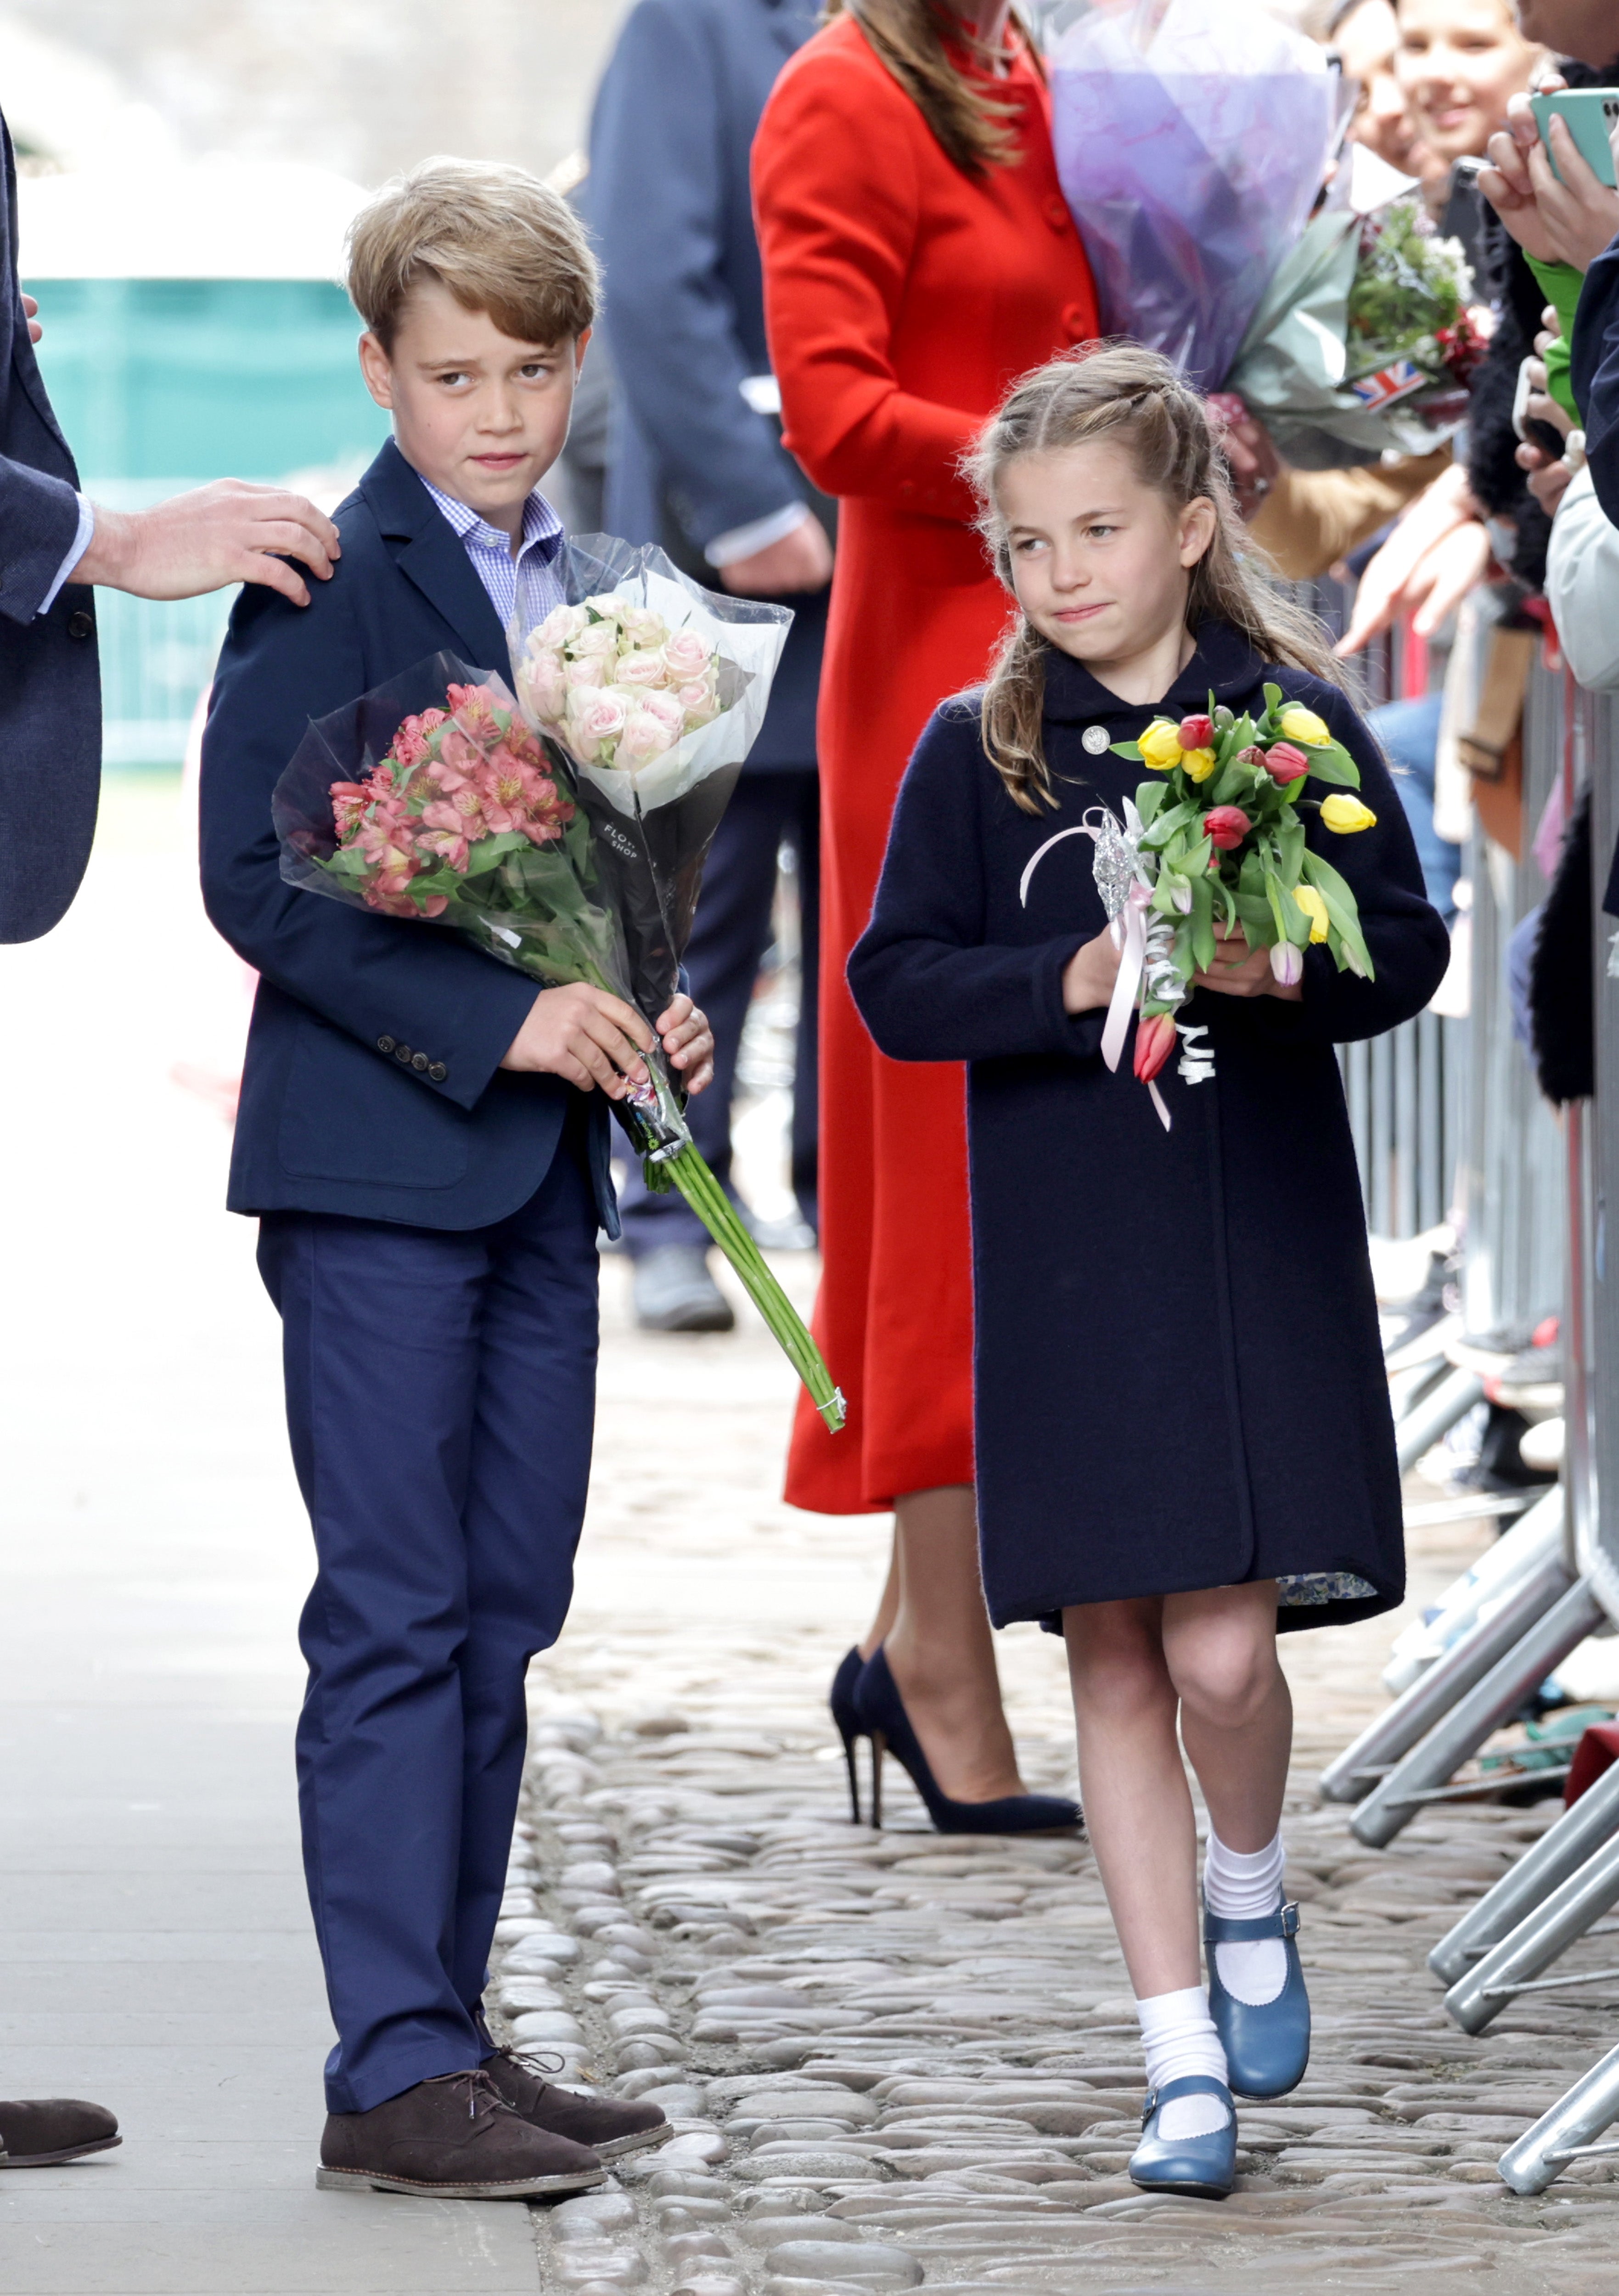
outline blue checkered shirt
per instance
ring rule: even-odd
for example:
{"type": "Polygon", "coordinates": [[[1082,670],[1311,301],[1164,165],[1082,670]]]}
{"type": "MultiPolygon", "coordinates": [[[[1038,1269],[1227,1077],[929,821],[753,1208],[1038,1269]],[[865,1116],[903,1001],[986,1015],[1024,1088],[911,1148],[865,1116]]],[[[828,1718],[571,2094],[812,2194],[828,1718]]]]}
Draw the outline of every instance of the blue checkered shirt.
{"type": "Polygon", "coordinates": [[[462,541],[470,560],[493,604],[503,629],[509,626],[516,607],[519,568],[524,568],[524,610],[536,624],[566,598],[558,568],[565,531],[556,511],[536,488],[524,504],[521,547],[514,560],[508,535],[489,524],[468,505],[422,480],[434,503],[462,541]]]}

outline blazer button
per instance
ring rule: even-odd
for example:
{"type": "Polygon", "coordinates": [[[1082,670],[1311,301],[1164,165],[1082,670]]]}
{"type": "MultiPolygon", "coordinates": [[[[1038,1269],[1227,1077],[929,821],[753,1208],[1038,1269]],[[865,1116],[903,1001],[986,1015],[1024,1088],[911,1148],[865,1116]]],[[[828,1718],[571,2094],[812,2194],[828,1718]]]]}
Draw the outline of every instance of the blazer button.
{"type": "Polygon", "coordinates": [[[411,1065],[416,1072],[426,1074],[429,1065],[428,1057],[424,1053],[418,1051],[412,1056],[411,1065]]]}
{"type": "Polygon", "coordinates": [[[394,1057],[402,1063],[408,1066],[413,1060],[413,1049],[406,1045],[401,1043],[395,1046],[394,1057]]]}
{"type": "Polygon", "coordinates": [[[95,629],[94,619],[91,613],[82,609],[75,610],[69,617],[66,625],[67,633],[72,639],[84,640],[93,636],[95,629]]]}
{"type": "Polygon", "coordinates": [[[390,1054],[394,1052],[396,1040],[389,1035],[382,1035],[376,1039],[376,1046],[377,1050],[385,1055],[390,1054]]]}
{"type": "Polygon", "coordinates": [[[1088,339],[1093,332],[1093,322],[1090,313],[1081,305],[1075,303],[1065,308],[1061,315],[1062,322],[1072,340],[1076,341],[1088,339]]]}
{"type": "Polygon", "coordinates": [[[1052,194],[1045,202],[1045,211],[1047,219],[1054,229],[1060,233],[1068,229],[1070,218],[1066,203],[1059,195],[1052,194]]]}
{"type": "Polygon", "coordinates": [[[427,1071],[429,1079],[435,1083],[442,1083],[447,1078],[447,1067],[443,1062],[435,1062],[429,1068],[427,1071]]]}

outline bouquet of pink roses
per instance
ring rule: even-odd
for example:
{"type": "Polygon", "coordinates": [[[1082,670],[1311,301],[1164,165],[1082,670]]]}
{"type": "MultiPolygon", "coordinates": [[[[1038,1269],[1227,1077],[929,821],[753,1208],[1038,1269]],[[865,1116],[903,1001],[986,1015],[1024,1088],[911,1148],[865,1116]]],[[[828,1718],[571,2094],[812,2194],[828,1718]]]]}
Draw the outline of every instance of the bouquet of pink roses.
{"type": "MultiPolygon", "coordinates": [[[[674,878],[666,882],[652,840],[637,836],[599,791],[583,786],[572,756],[530,729],[502,680],[442,653],[311,726],[274,791],[274,813],[287,882],[382,914],[458,928],[489,954],[550,985],[584,981],[621,997],[654,1021],[672,997],[707,844],[730,787],[714,772],[699,822],[687,808],[674,878]]],[[[726,1255],[830,1425],[841,1427],[845,1408],[820,1353],[690,1136],[678,1088],[659,1049],[646,1056],[647,1082],[614,1109],[657,1185],[679,1187],[726,1255]]]]}

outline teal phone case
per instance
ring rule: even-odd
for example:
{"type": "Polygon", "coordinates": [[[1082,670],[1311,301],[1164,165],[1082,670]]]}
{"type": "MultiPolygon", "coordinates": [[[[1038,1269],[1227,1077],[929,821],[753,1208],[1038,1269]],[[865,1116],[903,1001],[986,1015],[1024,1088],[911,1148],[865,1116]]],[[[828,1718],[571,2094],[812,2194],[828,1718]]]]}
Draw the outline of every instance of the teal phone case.
{"type": "MultiPolygon", "coordinates": [[[[1553,112],[1562,115],[1577,148],[1603,184],[1615,187],[1615,169],[1609,133],[1619,120],[1619,88],[1599,88],[1560,92],[1531,97],[1531,105],[1549,158],[1549,121],[1553,112]]],[[[1562,179],[1552,157],[1553,171],[1562,179]]]]}

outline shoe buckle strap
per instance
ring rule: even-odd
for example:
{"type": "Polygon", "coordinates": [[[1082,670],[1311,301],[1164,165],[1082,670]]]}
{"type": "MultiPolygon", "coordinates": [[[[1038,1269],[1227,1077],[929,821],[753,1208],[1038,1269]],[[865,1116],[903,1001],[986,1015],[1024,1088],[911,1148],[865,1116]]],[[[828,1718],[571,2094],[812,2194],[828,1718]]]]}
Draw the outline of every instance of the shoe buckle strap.
{"type": "Polygon", "coordinates": [[[1156,2087],[1149,2090],[1144,2102],[1141,2118],[1142,2128],[1146,2128],[1150,2122],[1157,2108],[1158,2099],[1158,2093],[1156,2087]]]}
{"type": "Polygon", "coordinates": [[[1280,1934],[1287,1939],[1291,1939],[1298,1933],[1300,1923],[1300,1910],[1297,1903],[1290,1901],[1284,1904],[1280,1910],[1280,1934]]]}

